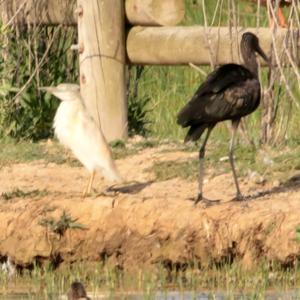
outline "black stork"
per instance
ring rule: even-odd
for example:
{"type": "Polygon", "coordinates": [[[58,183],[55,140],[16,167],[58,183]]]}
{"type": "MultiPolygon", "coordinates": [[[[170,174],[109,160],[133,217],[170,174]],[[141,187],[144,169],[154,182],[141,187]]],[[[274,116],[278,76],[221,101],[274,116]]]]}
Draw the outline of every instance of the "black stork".
{"type": "Polygon", "coordinates": [[[240,47],[245,66],[231,63],[223,65],[213,71],[200,86],[192,98],[180,112],[177,117],[177,123],[183,127],[190,127],[184,141],[185,142],[198,140],[207,128],[206,135],[199,152],[200,167],[199,170],[199,193],[195,200],[196,205],[200,200],[209,206],[213,202],[203,197],[202,189],[203,185],[204,165],[205,148],[211,132],[217,123],[226,120],[232,120],[232,135],[229,150],[229,158],[236,188],[236,197],[232,200],[240,200],[244,199],[241,193],[238,182],[234,165],[233,149],[236,132],[241,118],[255,111],[259,104],[261,95],[260,84],[258,77],[258,66],[255,53],[258,53],[268,63],[268,58],[260,47],[258,38],[253,33],[247,32],[242,35],[240,47]]]}

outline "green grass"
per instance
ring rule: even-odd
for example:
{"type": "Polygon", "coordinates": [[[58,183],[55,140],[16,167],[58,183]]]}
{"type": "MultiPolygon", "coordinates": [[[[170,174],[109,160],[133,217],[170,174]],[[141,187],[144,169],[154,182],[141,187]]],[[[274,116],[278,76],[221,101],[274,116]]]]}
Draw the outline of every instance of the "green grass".
{"type": "MultiPolygon", "coordinates": [[[[246,271],[238,264],[213,264],[199,269],[191,265],[186,272],[171,273],[171,283],[168,279],[170,274],[161,267],[154,267],[132,273],[104,266],[102,262],[97,264],[79,263],[61,265],[59,270],[53,271],[53,264],[47,262],[42,268],[36,265],[32,271],[24,269],[22,274],[10,280],[0,271],[0,292],[6,293],[8,285],[18,291],[23,286],[30,299],[57,299],[56,295],[66,292],[72,281],[78,279],[84,282],[92,293],[107,291],[112,300],[118,292],[136,291],[141,292],[144,299],[152,299],[156,291],[176,290],[181,291],[188,290],[196,293],[203,290],[210,291],[212,300],[218,291],[223,291],[227,299],[233,299],[236,292],[245,295],[242,299],[263,299],[267,290],[272,289],[279,292],[299,287],[300,279],[300,270],[296,268],[284,268],[275,264],[262,263],[256,268],[246,271]]],[[[2,74],[0,86],[0,116],[1,134],[35,140],[51,136],[53,115],[58,103],[53,97],[40,94],[37,90],[37,85],[46,85],[69,81],[76,82],[78,75],[77,54],[69,52],[68,48],[76,38],[76,31],[64,28],[58,31],[52,28],[41,29],[40,36],[29,30],[28,36],[22,31],[10,40],[10,56],[5,60],[0,57],[0,74],[2,74]],[[39,63],[50,40],[57,33],[57,39],[33,80],[18,99],[10,101],[27,80],[35,66],[39,63]],[[17,71],[15,62],[21,60],[17,71]],[[45,45],[39,41],[46,41],[45,45]]],[[[171,67],[146,66],[139,83],[139,94],[133,103],[134,112],[139,117],[137,126],[147,126],[143,131],[148,137],[154,138],[131,144],[118,142],[112,145],[114,157],[121,158],[136,154],[143,149],[160,145],[165,138],[172,147],[161,151],[172,151],[176,149],[187,151],[197,151],[198,146],[177,144],[184,138],[185,131],[176,124],[176,116],[178,112],[192,96],[205,76],[187,66],[171,67]],[[141,111],[137,100],[142,98],[147,107],[141,111]]],[[[239,176],[245,176],[249,170],[255,171],[269,179],[278,178],[285,182],[291,174],[300,170],[299,111],[289,96],[283,83],[277,78],[274,99],[279,105],[278,112],[274,126],[275,136],[269,148],[260,147],[262,106],[246,120],[247,133],[256,146],[256,150],[249,146],[240,138],[235,154],[239,176]],[[267,155],[273,163],[267,164],[263,160],[267,155]]],[[[215,13],[216,1],[186,0],[186,15],[183,25],[204,25],[204,17],[202,3],[205,3],[208,25],[219,26],[227,26],[235,20],[241,26],[256,26],[256,6],[248,1],[219,1],[223,4],[215,13]]],[[[24,163],[40,160],[51,163],[66,163],[72,166],[80,166],[79,162],[71,156],[58,144],[35,143],[2,139],[0,143],[0,167],[16,163],[24,163]]],[[[213,132],[207,148],[207,167],[221,173],[230,171],[229,161],[220,162],[220,158],[228,155],[229,132],[227,123],[217,125],[213,132]]],[[[165,161],[155,164],[151,171],[155,173],[157,180],[165,180],[180,176],[187,178],[196,178],[198,170],[198,161],[196,153],[195,158],[185,161],[165,161]]],[[[77,221],[66,215],[56,219],[44,219],[44,226],[62,233],[65,226],[73,226],[77,221]]],[[[45,191],[26,191],[15,189],[0,196],[7,200],[18,197],[39,196],[45,191]]],[[[299,85],[289,68],[284,70],[296,99],[300,99],[299,85]]],[[[261,26],[267,26],[266,10],[262,6],[259,21],[261,26]]],[[[264,89],[267,84],[267,70],[261,70],[261,76],[264,89]]],[[[211,71],[210,67],[202,65],[201,69],[207,73],[211,71]]],[[[45,207],[44,212],[51,212],[56,207],[45,207]]],[[[266,231],[271,232],[274,225],[270,224],[266,231]]],[[[4,44],[0,40],[0,50],[4,50],[4,44]]],[[[295,234],[299,239],[299,228],[295,234]]],[[[4,38],[6,33],[1,33],[4,38]]]]}
{"type": "MultiPolygon", "coordinates": [[[[161,138],[176,139],[182,139],[186,132],[176,124],[176,115],[193,95],[199,85],[205,80],[205,76],[191,68],[187,66],[146,66],[139,83],[139,96],[142,98],[148,97],[150,100],[147,106],[149,110],[147,117],[149,122],[147,126],[148,130],[148,135],[161,138]]],[[[256,12],[258,7],[249,1],[218,1],[223,4],[215,11],[217,1],[199,1],[186,0],[186,15],[183,25],[204,25],[204,9],[206,13],[208,25],[217,26],[228,26],[231,21],[233,27],[235,21],[238,26],[247,27],[256,27],[257,23],[256,12]],[[206,4],[203,10],[202,2],[206,4]]],[[[278,111],[274,125],[274,134],[271,143],[275,144],[284,143],[288,140],[299,139],[299,134],[297,126],[300,115],[299,111],[292,102],[283,83],[278,79],[275,86],[274,93],[275,104],[278,103],[278,111]]],[[[256,112],[247,117],[247,133],[252,140],[258,145],[261,138],[261,130],[262,104],[256,112]]],[[[295,99],[299,99],[299,85],[291,69],[287,68],[284,71],[287,80],[291,86],[295,99]]],[[[228,131],[225,125],[219,125],[214,130],[211,138],[216,140],[228,138],[228,131]]],[[[260,26],[268,27],[268,20],[265,7],[261,7],[259,22],[260,26]]],[[[268,82],[268,70],[264,69],[261,72],[262,85],[266,90],[268,82]]],[[[201,69],[207,73],[211,72],[212,68],[208,66],[201,66],[201,69]]],[[[284,12],[288,15],[288,9],[284,12]]]]}
{"type": "MultiPolygon", "coordinates": [[[[251,172],[256,172],[263,176],[268,180],[273,180],[278,179],[283,182],[300,170],[300,145],[295,141],[289,146],[268,147],[266,146],[255,149],[251,146],[244,143],[240,135],[235,150],[235,159],[238,175],[242,177],[247,175],[251,172]]],[[[115,159],[122,159],[139,153],[144,149],[157,147],[159,153],[164,153],[176,151],[195,152],[195,157],[187,160],[171,161],[166,160],[154,163],[153,167],[147,171],[154,172],[157,180],[161,181],[171,179],[176,177],[187,178],[196,178],[199,170],[198,152],[201,141],[197,144],[194,143],[184,144],[175,140],[166,140],[149,138],[138,141],[126,143],[119,141],[111,143],[112,152],[115,159]]],[[[81,166],[80,162],[76,158],[55,141],[44,143],[34,143],[26,141],[16,142],[9,140],[0,140],[1,149],[0,156],[0,166],[5,166],[14,163],[27,163],[41,160],[47,163],[66,164],[74,167],[81,166]]],[[[221,158],[228,157],[228,139],[222,135],[222,139],[218,140],[212,138],[207,144],[205,163],[207,168],[212,170],[214,176],[223,173],[230,172],[230,165],[228,159],[222,162],[221,158]]],[[[3,199],[32,196],[36,194],[41,194],[44,192],[37,190],[31,191],[13,190],[6,195],[2,195],[3,199]]]]}
{"type": "MultiPolygon", "coordinates": [[[[63,164],[67,164],[74,167],[81,166],[81,164],[72,154],[72,153],[61,145],[55,140],[51,140],[44,142],[16,141],[12,139],[0,139],[0,167],[6,166],[15,163],[27,163],[41,160],[47,163],[63,164]]],[[[127,145],[122,141],[116,141],[110,144],[114,159],[121,159],[131,155],[137,154],[141,150],[152,145],[159,145],[158,141],[150,139],[135,143],[131,145],[127,145]]]]}
{"type": "MultiPolygon", "coordinates": [[[[15,163],[27,163],[42,160],[47,163],[66,164],[76,167],[81,165],[79,161],[73,156],[71,152],[64,147],[56,140],[49,140],[46,142],[17,141],[12,139],[0,139],[0,167],[6,166],[15,163]]],[[[167,144],[169,141],[163,141],[156,138],[146,138],[148,139],[141,138],[141,141],[126,143],[120,140],[113,141],[110,145],[114,159],[124,159],[125,157],[137,154],[142,150],[146,148],[151,148],[163,144],[167,144]]]]}
{"type": "MultiPolygon", "coordinates": [[[[72,28],[39,27],[35,28],[19,28],[15,32],[4,28],[0,23],[0,51],[0,76],[0,135],[18,138],[37,140],[52,136],[53,132],[52,125],[53,116],[59,102],[54,97],[39,92],[37,87],[41,85],[51,85],[63,82],[76,82],[78,78],[78,65],[77,54],[68,50],[76,37],[76,30],[72,28]],[[41,62],[35,75],[22,94],[14,100],[15,95],[26,82],[34,69],[41,62]],[[43,57],[48,46],[50,47],[48,55],[43,57]],[[17,70],[15,65],[16,61],[20,64],[17,70]]],[[[135,95],[134,82],[130,81],[129,102],[129,126],[131,134],[137,133],[152,137],[176,140],[183,138],[185,131],[176,124],[176,116],[179,111],[192,96],[197,88],[206,77],[187,66],[146,66],[139,79],[138,91],[135,95]]],[[[221,0],[185,0],[186,13],[184,20],[181,25],[203,25],[206,17],[208,26],[240,26],[245,27],[268,26],[267,10],[263,6],[257,19],[257,5],[251,1],[221,0]]],[[[274,91],[275,104],[279,103],[277,116],[273,125],[274,131],[273,137],[269,143],[273,145],[283,144],[290,140],[299,140],[298,123],[300,114],[281,79],[277,69],[278,74],[274,91]]],[[[247,118],[247,133],[257,146],[261,138],[262,105],[257,111],[247,118]]],[[[285,68],[284,73],[297,103],[300,95],[297,79],[291,68],[285,68]]],[[[226,125],[219,125],[214,131],[211,138],[215,140],[228,139],[228,131],[226,125]]],[[[262,86],[267,89],[267,70],[261,70],[262,86]]],[[[133,80],[139,69],[133,66],[129,71],[133,80]]],[[[201,66],[202,71],[208,73],[213,69],[209,66],[201,66]]],[[[285,7],[285,14],[288,15],[289,9],[285,7]]]]}
{"type": "MultiPolygon", "coordinates": [[[[243,177],[247,176],[250,172],[256,172],[266,179],[271,181],[278,180],[285,183],[292,176],[300,170],[300,145],[291,147],[271,148],[267,147],[256,149],[249,145],[238,144],[234,152],[238,176],[243,177]]],[[[148,172],[154,172],[157,181],[162,181],[178,177],[185,179],[196,178],[199,171],[199,167],[198,152],[195,152],[195,157],[186,160],[178,161],[166,161],[155,162],[148,172]]],[[[228,142],[209,142],[206,152],[205,161],[206,168],[211,170],[213,176],[225,173],[231,172],[228,156],[228,142]]],[[[198,150],[195,145],[186,147],[178,145],[177,147],[173,147],[166,151],[173,151],[176,149],[189,152],[198,150]]]]}
{"type": "Polygon", "coordinates": [[[300,227],[296,228],[296,234],[295,238],[299,243],[300,241],[300,228],[298,228],[300,227]]]}
{"type": "Polygon", "coordinates": [[[25,198],[30,197],[30,199],[40,197],[42,197],[48,194],[48,191],[46,190],[39,190],[37,189],[28,191],[24,191],[18,188],[16,188],[11,191],[2,193],[0,197],[1,198],[2,198],[5,200],[10,200],[16,198],[25,198]]]}
{"type": "MultiPolygon", "coordinates": [[[[191,98],[198,87],[205,78],[194,70],[188,67],[147,67],[147,71],[141,81],[140,95],[144,97],[148,96],[151,100],[148,105],[151,112],[147,116],[149,120],[148,127],[151,136],[162,138],[177,139],[182,139],[186,131],[176,124],[176,116],[180,110],[187,102],[191,98]]],[[[285,92],[279,91],[279,89],[275,89],[275,93],[276,101],[280,101],[277,121],[274,125],[274,144],[284,143],[288,140],[299,139],[299,132],[297,126],[297,122],[300,116],[299,110],[295,108],[292,115],[290,112],[291,106],[291,101],[285,92]]],[[[261,126],[262,104],[258,110],[246,118],[247,133],[254,142],[258,144],[261,137],[261,126]]],[[[226,124],[219,124],[214,130],[211,138],[216,140],[219,139],[229,138],[229,132],[226,124]]],[[[263,70],[262,73],[263,86],[266,86],[267,82],[266,76],[267,70],[263,70]]],[[[299,88],[296,82],[292,82],[293,91],[296,93],[299,88]]],[[[208,66],[203,69],[209,71],[208,66]]]]}
{"type": "MultiPolygon", "coordinates": [[[[227,264],[213,264],[208,267],[197,268],[197,264],[188,264],[185,272],[179,268],[178,272],[171,268],[167,269],[158,264],[148,269],[138,269],[134,271],[122,271],[122,269],[104,266],[100,263],[81,262],[68,265],[61,265],[58,270],[53,270],[52,264],[47,264],[42,267],[35,266],[32,271],[24,269],[22,275],[15,278],[9,284],[10,289],[15,288],[15,292],[27,291],[29,299],[57,299],[59,294],[65,294],[73,281],[80,280],[92,295],[100,294],[105,295],[110,299],[127,299],[127,293],[140,295],[140,299],[153,299],[156,292],[167,295],[169,291],[178,291],[179,295],[188,292],[195,295],[204,291],[211,294],[211,299],[219,293],[227,299],[234,299],[234,295],[239,295],[238,299],[264,299],[267,293],[273,292],[278,300],[281,296],[286,299],[284,293],[298,288],[300,281],[300,271],[298,267],[284,268],[275,263],[263,263],[258,267],[246,270],[239,263],[227,264]]],[[[2,286],[7,285],[7,278],[1,273],[0,282],[2,286]]]]}
{"type": "Polygon", "coordinates": [[[152,138],[147,138],[137,142],[130,142],[126,144],[123,142],[118,141],[110,143],[111,148],[112,150],[113,158],[116,159],[123,159],[127,157],[128,156],[136,155],[137,154],[144,149],[148,148],[152,148],[158,146],[163,143],[166,143],[163,141],[158,139],[152,138]]]}
{"type": "Polygon", "coordinates": [[[1,150],[0,153],[0,159],[1,165],[10,164],[8,163],[15,162],[29,162],[34,160],[43,159],[43,148],[41,144],[27,142],[19,142],[17,143],[11,140],[1,140],[0,143],[1,150]]]}
{"type": "Polygon", "coordinates": [[[197,160],[195,159],[191,159],[189,160],[180,162],[172,161],[155,162],[153,166],[148,171],[154,172],[157,181],[163,181],[171,179],[176,177],[180,177],[184,179],[196,178],[197,174],[198,171],[199,173],[199,164],[197,160]]]}
{"type": "Polygon", "coordinates": [[[85,226],[77,222],[78,219],[73,219],[71,215],[65,211],[63,211],[60,217],[56,220],[52,217],[48,217],[44,218],[39,221],[39,225],[49,228],[52,231],[60,236],[63,236],[67,229],[80,229],[82,230],[87,229],[85,226]]]}

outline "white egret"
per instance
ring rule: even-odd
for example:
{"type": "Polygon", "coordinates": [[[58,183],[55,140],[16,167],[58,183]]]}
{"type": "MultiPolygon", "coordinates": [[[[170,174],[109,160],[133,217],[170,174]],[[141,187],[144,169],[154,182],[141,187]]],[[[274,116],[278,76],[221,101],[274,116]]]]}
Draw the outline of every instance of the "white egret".
{"type": "Polygon", "coordinates": [[[109,180],[120,183],[122,179],[116,167],[109,147],[100,127],[96,123],[86,109],[80,91],[79,85],[75,84],[60,84],[55,87],[41,87],[40,90],[46,91],[54,95],[62,101],[56,112],[53,126],[57,137],[60,143],[71,149],[76,158],[87,168],[91,175],[87,185],[83,192],[83,196],[85,196],[91,192],[92,186],[96,171],[101,171],[104,177],[109,180]]]}

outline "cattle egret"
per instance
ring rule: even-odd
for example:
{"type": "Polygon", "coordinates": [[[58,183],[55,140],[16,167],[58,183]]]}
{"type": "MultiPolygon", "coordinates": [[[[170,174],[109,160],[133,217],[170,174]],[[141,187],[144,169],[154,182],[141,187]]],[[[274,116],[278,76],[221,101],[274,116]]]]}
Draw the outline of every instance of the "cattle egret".
{"type": "Polygon", "coordinates": [[[122,179],[116,167],[109,147],[100,127],[96,123],[86,109],[80,91],[79,85],[73,84],[60,84],[55,87],[41,87],[40,90],[46,91],[54,95],[62,101],[57,109],[54,120],[54,126],[55,134],[61,144],[71,149],[76,158],[86,167],[91,174],[87,185],[83,192],[83,196],[85,196],[91,192],[93,182],[96,171],[101,171],[104,177],[109,180],[120,183],[122,179]]]}

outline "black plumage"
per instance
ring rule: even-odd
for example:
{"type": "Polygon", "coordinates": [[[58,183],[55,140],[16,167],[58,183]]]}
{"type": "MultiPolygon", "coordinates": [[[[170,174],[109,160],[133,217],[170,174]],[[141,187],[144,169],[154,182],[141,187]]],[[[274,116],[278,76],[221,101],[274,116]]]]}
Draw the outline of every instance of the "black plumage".
{"type": "Polygon", "coordinates": [[[241,42],[241,51],[244,61],[244,66],[232,63],[221,66],[208,75],[207,79],[200,86],[192,98],[182,110],[178,113],[177,123],[183,127],[190,127],[185,138],[185,142],[198,140],[207,128],[207,133],[202,146],[199,152],[200,165],[199,188],[199,193],[195,203],[201,200],[205,200],[202,195],[202,190],[203,174],[204,170],[203,163],[205,152],[205,147],[211,131],[217,123],[226,120],[232,120],[233,128],[233,133],[230,145],[230,151],[229,156],[237,191],[236,199],[242,199],[235,171],[233,159],[233,147],[234,139],[237,127],[241,118],[253,112],[259,105],[261,93],[260,88],[260,83],[258,77],[258,67],[255,52],[259,54],[267,61],[267,57],[259,45],[258,37],[249,32],[243,34],[241,42]]]}
{"type": "Polygon", "coordinates": [[[70,289],[67,294],[68,300],[81,300],[85,299],[86,300],[91,300],[87,295],[87,294],[83,285],[81,282],[76,281],[72,283],[70,289]]]}

